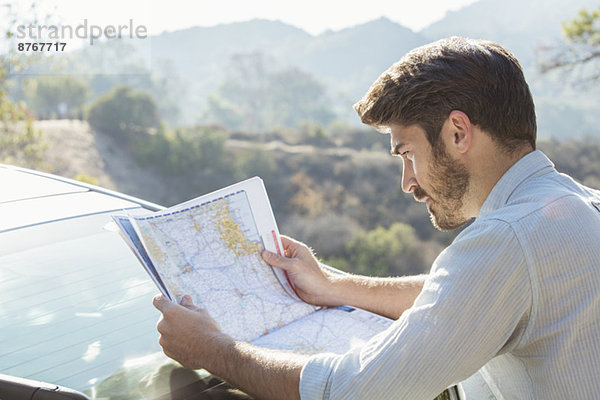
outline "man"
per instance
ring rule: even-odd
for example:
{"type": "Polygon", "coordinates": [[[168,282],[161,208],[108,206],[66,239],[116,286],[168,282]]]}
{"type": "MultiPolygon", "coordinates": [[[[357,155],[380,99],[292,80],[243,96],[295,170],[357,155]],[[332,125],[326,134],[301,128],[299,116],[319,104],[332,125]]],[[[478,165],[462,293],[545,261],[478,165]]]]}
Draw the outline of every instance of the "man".
{"type": "Polygon", "coordinates": [[[437,258],[428,275],[403,278],[374,278],[333,275],[322,269],[308,247],[285,237],[286,258],[265,252],[265,261],[287,271],[303,300],[318,305],[350,304],[396,319],[393,326],[364,345],[343,355],[324,354],[308,357],[261,349],[227,338],[204,311],[197,308],[185,297],[180,306],[158,296],[154,304],[164,315],[158,326],[164,353],[191,368],[203,367],[259,398],[350,399],[432,399],[445,388],[480,371],[498,399],[591,399],[600,397],[600,192],[579,185],[568,177],[557,173],[550,161],[535,148],[536,126],[534,105],[519,63],[507,50],[491,42],[452,38],[414,49],[381,75],[355,108],[365,123],[390,132],[392,154],[401,157],[403,164],[402,188],[426,205],[434,225],[443,230],[455,229],[476,218],[437,258]]]}

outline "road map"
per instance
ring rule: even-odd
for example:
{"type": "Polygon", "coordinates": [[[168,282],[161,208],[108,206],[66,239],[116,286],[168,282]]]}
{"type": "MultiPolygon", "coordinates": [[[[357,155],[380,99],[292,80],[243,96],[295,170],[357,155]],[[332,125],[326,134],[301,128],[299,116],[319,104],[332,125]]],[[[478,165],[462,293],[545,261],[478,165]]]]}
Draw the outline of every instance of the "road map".
{"type": "Polygon", "coordinates": [[[140,216],[113,216],[125,238],[162,292],[173,300],[179,302],[184,294],[190,294],[195,304],[207,310],[224,332],[236,339],[252,342],[265,347],[287,349],[306,354],[312,354],[324,351],[344,352],[353,345],[365,341],[391,324],[390,320],[354,308],[322,309],[303,302],[296,296],[283,271],[271,267],[262,260],[261,252],[265,249],[281,253],[282,246],[262,180],[255,178],[162,211],[140,216]]]}
{"type": "Polygon", "coordinates": [[[323,308],[287,325],[284,329],[276,330],[268,335],[263,336],[251,342],[255,345],[272,349],[289,350],[297,353],[310,355],[325,352],[330,352],[342,355],[353,347],[363,345],[371,338],[391,325],[393,321],[387,318],[359,309],[348,307],[337,307],[335,308],[323,308]]]}

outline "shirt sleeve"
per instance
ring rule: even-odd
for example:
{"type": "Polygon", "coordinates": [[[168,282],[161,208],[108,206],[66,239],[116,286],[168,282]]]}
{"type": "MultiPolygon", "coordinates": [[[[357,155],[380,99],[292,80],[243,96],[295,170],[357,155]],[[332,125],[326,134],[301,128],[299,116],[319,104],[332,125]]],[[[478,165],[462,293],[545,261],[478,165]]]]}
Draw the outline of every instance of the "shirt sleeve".
{"type": "Polygon", "coordinates": [[[356,348],[343,355],[321,354],[311,357],[303,369],[300,382],[300,392],[302,400],[323,399],[369,399],[373,398],[416,399],[433,399],[446,388],[469,377],[495,356],[514,348],[525,330],[531,303],[531,285],[524,254],[510,225],[501,221],[477,221],[459,235],[454,242],[438,256],[422,291],[411,308],[405,312],[390,328],[374,337],[362,347],[356,348]]]}

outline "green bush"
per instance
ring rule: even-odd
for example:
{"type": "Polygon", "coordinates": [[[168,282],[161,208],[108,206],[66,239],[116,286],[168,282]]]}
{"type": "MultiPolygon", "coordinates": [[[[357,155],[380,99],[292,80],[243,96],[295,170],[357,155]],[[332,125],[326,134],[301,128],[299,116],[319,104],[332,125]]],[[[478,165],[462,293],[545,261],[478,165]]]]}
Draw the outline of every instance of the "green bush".
{"type": "Polygon", "coordinates": [[[153,165],[167,175],[190,175],[205,174],[211,172],[222,173],[231,170],[225,156],[225,142],[228,137],[227,132],[219,128],[200,126],[181,128],[169,132],[164,125],[161,125],[155,134],[141,135],[136,138],[134,148],[134,154],[139,163],[143,165],[153,165]]]}
{"type": "Polygon", "coordinates": [[[0,163],[12,164],[31,168],[46,169],[49,167],[44,161],[45,152],[48,146],[47,140],[45,140],[41,131],[34,129],[33,124],[34,120],[24,102],[14,102],[9,99],[6,89],[8,85],[6,77],[8,72],[4,69],[0,68],[0,163]]]}
{"type": "Polygon", "coordinates": [[[401,223],[394,223],[387,229],[383,227],[378,227],[373,230],[355,235],[348,243],[346,247],[346,258],[353,271],[362,274],[380,276],[396,276],[420,273],[424,269],[418,253],[417,241],[414,230],[411,226],[401,223]]]}
{"type": "Polygon", "coordinates": [[[24,90],[28,100],[31,104],[35,113],[38,118],[48,119],[55,118],[77,118],[81,119],[83,114],[83,107],[89,96],[90,92],[89,85],[82,78],[68,75],[60,75],[56,76],[41,76],[30,80],[27,84],[24,90]]]}
{"type": "Polygon", "coordinates": [[[137,134],[147,132],[149,129],[157,127],[159,123],[159,117],[156,104],[150,95],[141,91],[135,91],[127,86],[120,86],[105,94],[98,98],[90,108],[88,118],[88,122],[93,129],[116,137],[127,143],[131,142],[132,138],[137,134]]]}
{"type": "Polygon", "coordinates": [[[264,181],[274,180],[277,176],[277,165],[273,154],[265,150],[258,146],[247,149],[239,150],[235,156],[235,171],[234,175],[237,180],[241,180],[249,178],[253,176],[260,176],[264,181]]]}

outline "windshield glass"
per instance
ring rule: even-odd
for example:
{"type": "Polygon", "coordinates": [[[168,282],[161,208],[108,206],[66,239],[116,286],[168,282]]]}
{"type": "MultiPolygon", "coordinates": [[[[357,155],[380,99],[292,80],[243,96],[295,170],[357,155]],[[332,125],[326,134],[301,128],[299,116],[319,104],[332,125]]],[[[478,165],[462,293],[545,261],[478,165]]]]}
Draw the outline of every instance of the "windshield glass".
{"type": "Polygon", "coordinates": [[[1,249],[0,256],[0,317],[3,326],[0,338],[0,373],[53,383],[86,392],[93,397],[112,398],[98,393],[99,389],[113,391],[115,396],[120,392],[121,398],[141,398],[146,396],[123,397],[130,390],[135,391],[144,377],[163,364],[168,363],[157,342],[158,335],[155,328],[159,313],[152,307],[151,298],[158,292],[133,254],[116,232],[108,229],[110,218],[107,213],[14,230],[0,234],[1,249]]]}

